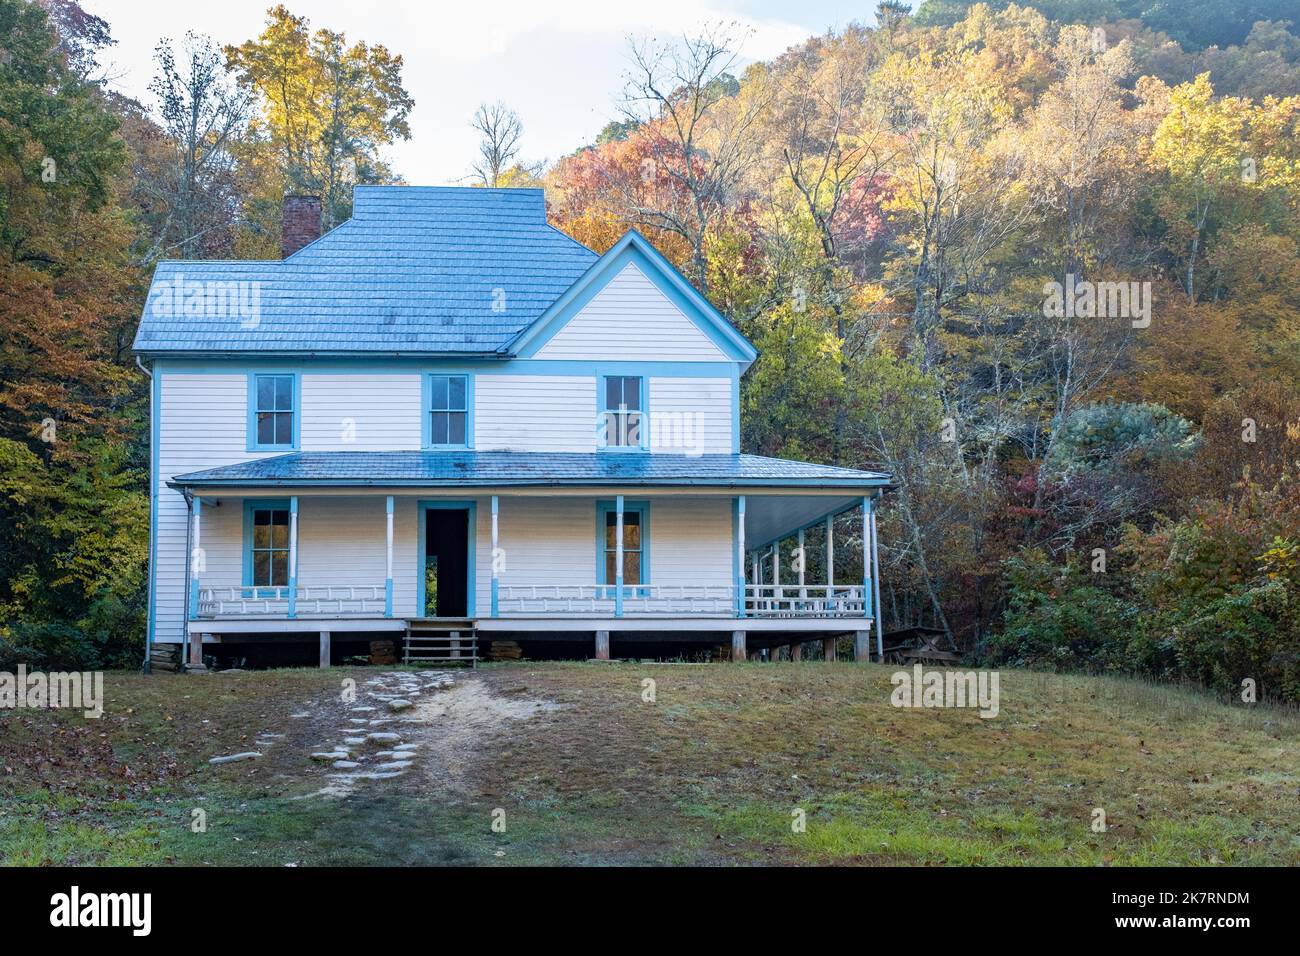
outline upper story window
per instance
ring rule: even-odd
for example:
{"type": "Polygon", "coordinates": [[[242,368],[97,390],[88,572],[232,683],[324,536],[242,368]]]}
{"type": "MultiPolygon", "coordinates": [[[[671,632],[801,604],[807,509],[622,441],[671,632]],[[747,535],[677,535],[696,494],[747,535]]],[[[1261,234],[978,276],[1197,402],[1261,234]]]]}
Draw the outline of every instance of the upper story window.
{"type": "Polygon", "coordinates": [[[471,444],[471,378],[465,374],[431,374],[426,377],[425,398],[425,446],[436,448],[468,448],[471,444]]]}
{"type": "Polygon", "coordinates": [[[643,448],[646,437],[644,426],[644,404],[643,400],[644,380],[642,376],[605,376],[603,380],[602,395],[603,402],[602,413],[603,446],[607,448],[643,448]]]}
{"type": "Polygon", "coordinates": [[[252,374],[250,384],[250,449],[294,449],[297,444],[297,376],[291,373],[252,374]]]}

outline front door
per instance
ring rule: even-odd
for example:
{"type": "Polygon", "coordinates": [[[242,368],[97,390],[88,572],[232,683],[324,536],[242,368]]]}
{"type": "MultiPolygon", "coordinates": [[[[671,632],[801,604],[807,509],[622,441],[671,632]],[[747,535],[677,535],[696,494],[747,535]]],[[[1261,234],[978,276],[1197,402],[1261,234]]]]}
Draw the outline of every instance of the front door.
{"type": "Polygon", "coordinates": [[[422,614],[426,617],[464,618],[469,616],[468,597],[469,593],[470,511],[468,507],[430,507],[424,509],[423,596],[422,614]]]}

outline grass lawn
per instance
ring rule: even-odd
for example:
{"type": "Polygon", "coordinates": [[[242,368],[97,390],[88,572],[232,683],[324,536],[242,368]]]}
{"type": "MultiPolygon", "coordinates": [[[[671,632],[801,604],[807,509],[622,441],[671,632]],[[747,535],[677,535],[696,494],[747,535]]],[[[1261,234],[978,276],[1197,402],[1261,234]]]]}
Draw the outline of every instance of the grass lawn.
{"type": "Polygon", "coordinates": [[[430,760],[396,779],[368,781],[346,796],[321,795],[333,771],[309,760],[343,715],[339,682],[373,676],[372,669],[289,670],[195,676],[108,674],[101,720],[61,711],[0,711],[0,862],[7,864],[662,864],[1300,864],[1300,718],[1292,711],[1223,705],[1198,692],[1121,680],[1002,671],[1000,715],[986,721],[971,710],[907,710],[890,706],[890,666],[812,663],[712,665],[518,663],[458,673],[457,684],[481,680],[485,699],[554,704],[526,718],[456,725],[457,716],[436,717],[408,732],[428,742],[430,760]],[[208,757],[248,749],[267,731],[285,735],[258,760],[213,766],[208,757]],[[1092,829],[1097,808],[1105,811],[1106,831],[1092,829]],[[654,702],[643,700],[645,678],[654,680],[654,702]]]}

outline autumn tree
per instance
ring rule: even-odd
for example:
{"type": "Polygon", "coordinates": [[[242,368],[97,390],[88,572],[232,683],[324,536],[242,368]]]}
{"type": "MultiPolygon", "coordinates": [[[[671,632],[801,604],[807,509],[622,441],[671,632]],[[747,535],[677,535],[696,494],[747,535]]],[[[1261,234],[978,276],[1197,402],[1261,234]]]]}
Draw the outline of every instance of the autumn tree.
{"type": "Polygon", "coordinates": [[[156,179],[147,183],[157,201],[168,210],[168,219],[158,230],[154,248],[178,258],[197,258],[201,242],[211,230],[229,227],[238,204],[234,175],[235,157],[231,147],[243,133],[251,111],[251,91],[236,84],[226,71],[225,59],[208,38],[188,33],[181,47],[180,62],[170,41],[160,42],[154,55],[159,69],[150,87],[158,102],[158,112],[165,140],[173,154],[156,179]]]}
{"type": "Polygon", "coordinates": [[[492,188],[517,184],[513,181],[532,171],[513,163],[519,152],[523,128],[522,122],[517,113],[499,100],[493,104],[481,104],[475,113],[471,125],[480,134],[479,157],[472,167],[482,185],[492,188]]]}
{"type": "Polygon", "coordinates": [[[124,354],[139,306],[139,282],[128,254],[133,236],[115,189],[127,155],[99,88],[79,75],[40,6],[21,0],[0,0],[0,409],[0,630],[0,666],[12,665],[16,655],[34,665],[100,666],[139,658],[147,514],[141,448],[134,440],[141,378],[124,354]]]}
{"type": "Polygon", "coordinates": [[[325,226],[330,229],[350,215],[352,189],[355,184],[389,182],[394,177],[381,157],[381,149],[399,139],[410,139],[408,117],[414,103],[402,84],[403,57],[391,55],[383,45],[349,44],[344,34],[326,29],[310,32],[308,19],[292,15],[283,5],[270,10],[265,30],[255,39],[225,49],[230,64],[245,85],[257,95],[261,113],[254,119],[253,132],[267,144],[271,177],[279,181],[281,195],[285,190],[321,196],[325,226]]]}
{"type": "Polygon", "coordinates": [[[678,42],[633,41],[624,104],[627,119],[638,124],[650,148],[645,177],[667,180],[669,188],[656,193],[657,202],[631,206],[637,222],[680,235],[692,249],[688,272],[699,290],[707,291],[706,239],[733,201],[744,174],[758,155],[752,129],[770,99],[765,89],[751,89],[746,96],[736,97],[740,86],[731,72],[736,67],[738,46],[744,35],[733,25],[714,24],[678,42]]]}

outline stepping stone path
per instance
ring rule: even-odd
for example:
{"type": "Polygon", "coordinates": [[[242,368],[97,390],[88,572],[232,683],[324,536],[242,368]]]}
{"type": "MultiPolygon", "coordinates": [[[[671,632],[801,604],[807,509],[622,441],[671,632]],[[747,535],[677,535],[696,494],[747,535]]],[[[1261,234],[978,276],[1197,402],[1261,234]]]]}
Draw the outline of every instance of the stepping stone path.
{"type": "Polygon", "coordinates": [[[359,689],[359,699],[347,709],[346,724],[337,730],[343,743],[336,745],[327,745],[311,755],[311,760],[330,763],[332,769],[341,772],[330,774],[333,779],[346,783],[364,780],[385,780],[400,777],[417,762],[419,743],[402,741],[401,724],[409,719],[405,712],[413,711],[423,696],[450,687],[456,679],[451,671],[390,671],[368,680],[359,689]],[[383,711],[402,716],[372,716],[383,711]]]}

